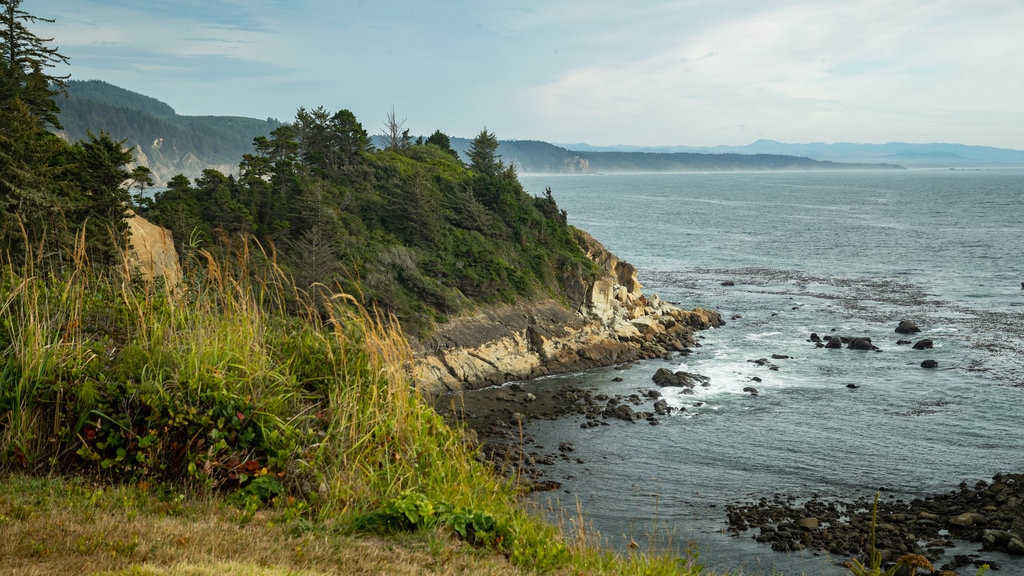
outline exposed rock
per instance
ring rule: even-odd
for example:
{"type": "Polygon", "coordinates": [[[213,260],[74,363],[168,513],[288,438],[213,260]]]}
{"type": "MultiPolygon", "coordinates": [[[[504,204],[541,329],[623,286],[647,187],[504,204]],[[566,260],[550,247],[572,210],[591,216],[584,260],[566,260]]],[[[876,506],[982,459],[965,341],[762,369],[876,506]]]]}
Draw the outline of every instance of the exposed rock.
{"type": "Polygon", "coordinates": [[[930,349],[934,347],[934,342],[930,339],[922,339],[917,342],[913,345],[913,349],[917,350],[921,350],[930,349]]]}
{"type": "Polygon", "coordinates": [[[132,272],[138,272],[145,280],[163,279],[168,286],[176,286],[180,280],[182,273],[178,257],[170,231],[154,224],[130,211],[127,220],[130,232],[130,237],[127,264],[132,272]]]}
{"type": "Polygon", "coordinates": [[[983,524],[985,519],[985,515],[975,512],[966,512],[952,517],[947,521],[952,525],[962,528],[966,528],[978,524],[983,524]]]}
{"type": "Polygon", "coordinates": [[[916,333],[921,331],[917,324],[913,322],[906,320],[901,320],[895,330],[896,333],[905,334],[909,334],[916,333]]]}
{"type": "Polygon", "coordinates": [[[851,339],[848,348],[854,350],[861,350],[876,351],[880,349],[873,345],[870,337],[856,337],[851,339]]]}
{"type": "Polygon", "coordinates": [[[814,517],[807,517],[801,519],[797,521],[797,525],[802,529],[808,531],[813,531],[818,529],[819,525],[819,520],[814,517]]]}
{"type": "Polygon", "coordinates": [[[681,371],[674,372],[666,368],[659,368],[652,377],[653,381],[660,386],[665,387],[673,386],[678,387],[694,388],[698,384],[706,386],[710,383],[710,379],[706,376],[698,374],[681,371]]]}
{"type": "Polygon", "coordinates": [[[929,369],[938,367],[938,362],[933,359],[926,359],[919,365],[923,368],[927,368],[929,369]]]}
{"type": "Polygon", "coordinates": [[[412,344],[415,352],[418,386],[423,394],[432,396],[446,390],[473,389],[550,374],[665,356],[670,352],[687,352],[697,344],[693,331],[724,325],[718,312],[704,309],[683,310],[656,297],[643,295],[634,266],[620,260],[587,234],[582,233],[581,242],[588,256],[604,268],[605,273],[592,281],[569,281],[569,306],[552,299],[482,309],[471,315],[455,318],[437,326],[430,336],[412,344]]]}

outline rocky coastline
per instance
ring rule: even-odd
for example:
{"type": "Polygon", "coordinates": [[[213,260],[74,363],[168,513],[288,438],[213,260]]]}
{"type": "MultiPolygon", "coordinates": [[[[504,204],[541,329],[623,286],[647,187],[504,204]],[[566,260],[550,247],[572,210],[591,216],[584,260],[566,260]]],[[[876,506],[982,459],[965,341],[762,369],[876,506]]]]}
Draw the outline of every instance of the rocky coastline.
{"type": "Polygon", "coordinates": [[[705,309],[685,310],[663,301],[655,295],[644,296],[634,266],[620,260],[585,232],[580,232],[581,242],[589,258],[600,265],[603,271],[595,280],[575,279],[569,282],[567,301],[544,299],[479,310],[474,314],[453,319],[436,327],[428,338],[413,342],[418,386],[424,396],[433,397],[449,392],[476,389],[542,376],[682,353],[697,345],[695,331],[724,325],[719,313],[705,309]]]}
{"type": "MultiPolygon", "coordinates": [[[[907,500],[901,499],[879,486],[877,508],[873,498],[845,499],[775,493],[753,501],[738,501],[725,506],[722,519],[730,536],[753,539],[778,553],[798,552],[828,555],[840,564],[855,558],[867,563],[873,523],[876,549],[884,567],[892,567],[896,560],[909,554],[924,557],[936,568],[932,573],[946,576],[971,575],[984,564],[998,571],[1001,563],[990,552],[1024,555],[1024,474],[1000,474],[972,485],[962,482],[954,491],[907,500]]],[[[582,428],[628,423],[656,426],[675,409],[665,405],[656,386],[632,394],[610,396],[569,383],[556,388],[525,382],[481,390],[462,396],[452,396],[435,407],[450,420],[466,427],[481,443],[481,457],[514,476],[529,490],[556,490],[562,487],[548,472],[558,462],[588,465],[577,455],[576,446],[585,436],[567,438],[552,446],[539,446],[529,432],[529,421],[537,419],[576,418],[582,428]]],[[[643,370],[643,362],[619,364],[616,370],[643,370]]],[[[702,386],[700,379],[684,386],[702,386]]]]}

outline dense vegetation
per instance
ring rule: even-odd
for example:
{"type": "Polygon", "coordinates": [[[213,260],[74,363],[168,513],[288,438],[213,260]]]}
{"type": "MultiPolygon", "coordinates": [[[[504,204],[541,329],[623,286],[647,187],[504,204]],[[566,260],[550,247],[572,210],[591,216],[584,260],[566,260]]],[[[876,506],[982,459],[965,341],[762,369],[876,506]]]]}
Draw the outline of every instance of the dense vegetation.
{"type": "Polygon", "coordinates": [[[179,253],[186,257],[198,248],[208,248],[227,239],[251,235],[277,252],[279,262],[304,288],[317,283],[339,286],[348,293],[362,295],[363,302],[395,313],[407,330],[422,331],[434,321],[478,303],[500,303],[537,295],[561,296],[566,282],[595,275],[595,265],[586,258],[550,192],[539,198],[525,193],[513,170],[497,154],[498,139],[485,129],[472,143],[467,167],[446,144],[448,138],[439,132],[418,144],[399,137],[384,150],[373,149],[366,131],[349,110],[331,111],[299,109],[294,122],[275,129],[269,137],[256,138],[256,153],[244,155],[237,177],[209,169],[193,182],[179,175],[139,209],[144,216],[172,230],[179,253]]]}
{"type": "MultiPolygon", "coordinates": [[[[314,530],[333,540],[347,533],[440,532],[526,568],[555,569],[573,564],[606,573],[675,570],[685,562],[671,557],[621,559],[580,546],[576,553],[556,529],[526,514],[518,505],[518,486],[476,459],[477,447],[441,419],[416,393],[409,348],[391,316],[372,314],[338,287],[366,288],[368,300],[406,310],[383,297],[408,291],[410,300],[427,295],[425,310],[453,309],[461,305],[461,286],[478,299],[508,299],[537,290],[557,290],[558,279],[512,252],[516,242],[529,257],[544,257],[551,246],[568,249],[572,234],[551,198],[530,199],[494,154],[494,137],[484,131],[469,170],[456,161],[439,135],[416,147],[403,138],[393,150],[370,151],[367,137],[349,112],[300,111],[296,122],[257,142],[260,153],[247,157],[238,180],[210,170],[194,186],[183,177],[148,207],[155,216],[185,218],[184,282],[178,286],[141,280],[125,267],[123,224],[130,186],[147,176],[125,168],[132,155],[105,134],[71,146],[53,135],[53,100],[61,80],[21,66],[21,50],[47,43],[22,31],[13,58],[0,59],[3,90],[0,197],[4,205],[0,275],[0,516],[5,564],[50,556],[57,531],[24,539],[37,512],[91,509],[103,492],[70,487],[63,506],[40,492],[24,501],[25,484],[11,473],[68,474],[138,487],[123,500],[125,529],[140,511],[128,503],[157,494],[225,495],[241,522],[257,522],[257,512],[270,508],[294,539],[314,530]],[[312,277],[317,275],[297,264],[301,256],[347,255],[367,277],[342,274],[343,265],[325,261],[338,273],[325,284],[299,286],[253,239],[281,244],[294,269],[312,277]],[[418,262],[430,263],[453,277],[428,277],[418,262]],[[473,251],[487,252],[480,270],[473,251]],[[442,261],[462,257],[462,267],[442,261]]],[[[100,547],[127,568],[147,560],[138,538],[92,534],[61,551],[71,557],[100,547]]],[[[12,0],[2,2],[17,24],[33,21],[12,0]]],[[[157,506],[168,511],[186,506],[178,497],[157,506]]],[[[296,558],[271,558],[270,563],[295,564],[296,558]]]]}

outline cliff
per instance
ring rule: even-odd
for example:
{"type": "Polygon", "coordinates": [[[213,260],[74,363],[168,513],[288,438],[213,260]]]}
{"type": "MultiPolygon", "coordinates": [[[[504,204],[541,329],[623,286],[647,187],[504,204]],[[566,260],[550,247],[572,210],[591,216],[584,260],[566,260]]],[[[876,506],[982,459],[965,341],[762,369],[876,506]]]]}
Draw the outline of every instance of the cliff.
{"type": "Polygon", "coordinates": [[[665,355],[672,351],[685,351],[696,344],[694,331],[723,325],[719,313],[704,309],[684,310],[662,301],[656,295],[644,296],[634,266],[620,260],[585,232],[582,236],[586,254],[605,270],[594,282],[583,282],[568,303],[547,299],[481,310],[472,315],[454,319],[439,325],[427,339],[413,343],[419,386],[425,395],[432,396],[451,390],[480,388],[505,382],[665,355]]]}

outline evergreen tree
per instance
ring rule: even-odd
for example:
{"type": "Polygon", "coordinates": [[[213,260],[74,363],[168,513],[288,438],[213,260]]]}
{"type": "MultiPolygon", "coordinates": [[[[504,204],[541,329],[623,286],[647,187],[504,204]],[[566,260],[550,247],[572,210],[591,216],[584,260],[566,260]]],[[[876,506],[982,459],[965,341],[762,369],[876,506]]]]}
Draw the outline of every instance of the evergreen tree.
{"type": "Polygon", "coordinates": [[[71,165],[70,178],[77,186],[77,197],[69,216],[76,227],[84,227],[86,233],[88,250],[92,262],[99,264],[115,264],[120,262],[120,255],[126,246],[129,232],[126,220],[130,197],[129,190],[124,184],[131,179],[131,173],[125,166],[134,160],[132,152],[124,148],[123,141],[115,141],[104,131],[98,136],[90,134],[87,141],[76,143],[72,149],[76,162],[71,165]]]}
{"type": "Polygon", "coordinates": [[[0,105],[9,108],[16,97],[28,104],[30,110],[41,126],[50,125],[60,127],[57,117],[58,109],[53,98],[63,90],[68,77],[49,74],[45,70],[58,64],[67,64],[69,59],[60,53],[56,47],[47,46],[54,38],[40,38],[31,32],[25,24],[53,23],[54,20],[32,15],[20,9],[21,0],[0,0],[0,75],[0,105]]]}
{"type": "Polygon", "coordinates": [[[451,142],[449,136],[437,129],[433,134],[426,139],[425,144],[431,144],[436,146],[448,153],[461,162],[459,155],[451,146],[451,142]]]}
{"type": "Polygon", "coordinates": [[[496,176],[504,170],[504,165],[497,153],[499,143],[495,134],[488,131],[485,127],[473,140],[467,154],[470,161],[469,167],[474,172],[486,176],[496,176]]]}

